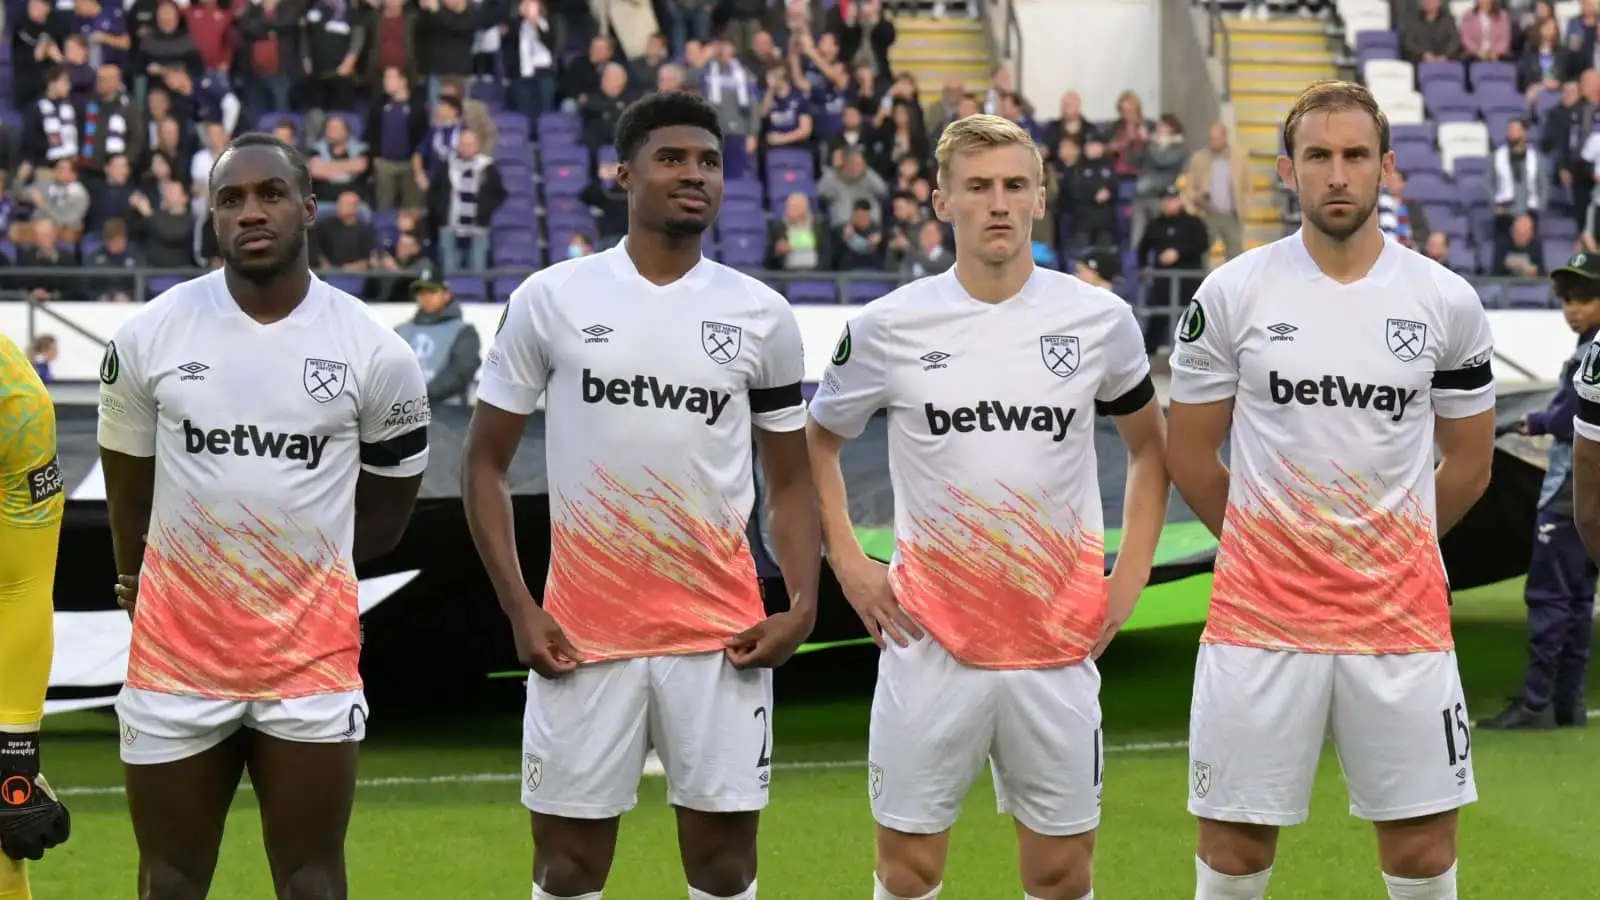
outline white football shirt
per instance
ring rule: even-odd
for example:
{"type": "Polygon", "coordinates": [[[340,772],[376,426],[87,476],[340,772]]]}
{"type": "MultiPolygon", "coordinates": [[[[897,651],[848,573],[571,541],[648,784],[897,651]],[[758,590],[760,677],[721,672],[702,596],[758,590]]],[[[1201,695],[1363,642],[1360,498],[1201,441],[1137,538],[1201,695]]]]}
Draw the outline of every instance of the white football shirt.
{"type": "Polygon", "coordinates": [[[1142,334],[1128,305],[1116,295],[1057,272],[1037,268],[1018,295],[997,305],[975,300],[950,271],[913,282],[866,306],[847,326],[809,410],[818,424],[843,438],[857,437],[877,410],[888,412],[888,449],[895,508],[896,548],[889,573],[901,606],[960,662],[977,667],[1009,669],[1056,667],[1080,662],[1090,654],[1104,619],[1106,592],[1102,510],[1094,441],[1095,415],[1133,413],[1154,398],[1142,334]]]}
{"type": "Polygon", "coordinates": [[[1344,286],[1322,274],[1298,233],[1239,256],[1210,273],[1178,323],[1170,391],[1173,401],[1199,405],[1233,398],[1229,500],[1217,561],[1205,642],[1311,652],[1380,654],[1450,650],[1449,591],[1435,527],[1434,417],[1465,418],[1494,408],[1491,328],[1475,289],[1459,275],[1390,239],[1367,277],[1344,286]]]}
{"type": "Polygon", "coordinates": [[[1587,347],[1579,365],[1574,370],[1572,379],[1579,401],[1573,424],[1576,435],[1591,441],[1600,442],[1600,337],[1587,347]]]}
{"type": "Polygon", "coordinates": [[[141,309],[118,330],[102,362],[98,441],[108,451],[155,459],[154,503],[142,569],[126,684],[137,689],[223,699],[276,699],[348,691],[360,688],[358,583],[352,558],[355,488],[360,471],[391,477],[417,476],[426,468],[429,403],[416,356],[399,336],[374,319],[359,300],[313,277],[307,297],[289,317],[267,326],[254,321],[236,305],[220,270],[174,287],[141,309]]]}
{"type": "Polygon", "coordinates": [[[511,413],[529,415],[544,395],[552,547],[543,604],[587,661],[720,651],[725,639],[762,621],[765,613],[745,529],[754,504],[752,425],[776,433],[804,428],[804,357],[798,325],[788,301],[758,281],[705,258],[672,285],[656,285],[639,274],[623,244],[602,253],[561,263],[534,274],[515,291],[482,372],[477,399],[511,413]]]}

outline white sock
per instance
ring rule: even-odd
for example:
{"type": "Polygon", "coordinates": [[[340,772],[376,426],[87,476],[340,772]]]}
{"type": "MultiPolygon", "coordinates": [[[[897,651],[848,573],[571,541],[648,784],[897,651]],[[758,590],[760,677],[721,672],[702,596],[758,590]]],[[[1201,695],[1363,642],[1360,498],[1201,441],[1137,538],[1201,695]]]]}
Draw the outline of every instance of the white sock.
{"type": "Polygon", "coordinates": [[[942,891],[942,882],[927,893],[915,898],[903,898],[889,891],[874,872],[874,891],[873,900],[935,900],[942,891]]]}
{"type": "Polygon", "coordinates": [[[532,900],[602,900],[602,892],[594,892],[572,897],[564,897],[546,892],[538,885],[534,884],[532,890],[532,900]]]}
{"type": "Polygon", "coordinates": [[[1196,856],[1197,888],[1194,900],[1264,900],[1271,873],[1271,868],[1250,875],[1236,876],[1226,875],[1213,870],[1196,856]]]}
{"type": "Polygon", "coordinates": [[[699,890],[690,885],[688,892],[689,900],[756,900],[757,894],[757,881],[753,880],[746,890],[728,897],[719,897],[699,890]]]}
{"type": "Polygon", "coordinates": [[[1383,877],[1388,889],[1388,894],[1391,900],[1457,900],[1457,865],[1453,864],[1447,871],[1435,877],[1420,879],[1401,878],[1385,873],[1383,877]]]}

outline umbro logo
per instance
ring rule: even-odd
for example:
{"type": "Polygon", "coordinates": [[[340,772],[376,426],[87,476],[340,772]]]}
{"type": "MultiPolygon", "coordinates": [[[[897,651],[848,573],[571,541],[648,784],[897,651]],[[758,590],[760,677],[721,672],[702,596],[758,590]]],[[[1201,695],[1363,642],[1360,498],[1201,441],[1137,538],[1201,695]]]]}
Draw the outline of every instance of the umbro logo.
{"type": "Polygon", "coordinates": [[[205,380],[204,372],[208,371],[210,367],[205,364],[197,362],[189,362],[177,367],[177,371],[183,373],[180,377],[180,381],[201,381],[205,380]]]}
{"type": "Polygon", "coordinates": [[[949,368],[945,363],[950,357],[950,354],[940,351],[932,351],[920,357],[920,360],[926,364],[924,368],[925,371],[949,368]]]}
{"type": "Polygon", "coordinates": [[[1273,336],[1268,340],[1272,342],[1291,342],[1294,340],[1293,333],[1298,330],[1297,326],[1280,322],[1267,327],[1267,329],[1273,336]]]}
{"type": "Polygon", "coordinates": [[[604,325],[596,324],[580,330],[587,336],[584,341],[586,343],[605,343],[609,341],[608,335],[612,333],[613,329],[604,325]]]}

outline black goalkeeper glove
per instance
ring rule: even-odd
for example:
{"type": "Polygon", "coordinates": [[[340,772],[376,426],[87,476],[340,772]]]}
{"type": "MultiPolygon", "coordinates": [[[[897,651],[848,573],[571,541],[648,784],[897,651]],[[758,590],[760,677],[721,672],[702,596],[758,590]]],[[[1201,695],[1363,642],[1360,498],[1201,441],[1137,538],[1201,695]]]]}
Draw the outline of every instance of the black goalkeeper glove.
{"type": "Polygon", "coordinates": [[[32,776],[15,775],[6,778],[0,784],[0,851],[13,860],[40,860],[45,851],[66,841],[71,834],[70,811],[59,801],[43,775],[32,776]]]}

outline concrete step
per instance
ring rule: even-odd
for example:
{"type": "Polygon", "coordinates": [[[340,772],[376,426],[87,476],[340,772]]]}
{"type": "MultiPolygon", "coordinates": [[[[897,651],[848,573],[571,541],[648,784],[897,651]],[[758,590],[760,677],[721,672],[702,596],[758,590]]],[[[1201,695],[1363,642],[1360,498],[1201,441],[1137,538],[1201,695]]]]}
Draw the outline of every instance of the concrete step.
{"type": "Polygon", "coordinates": [[[1339,69],[1330,59],[1312,58],[1303,59],[1253,59],[1245,63],[1235,58],[1229,69],[1233,85],[1256,77],[1300,81],[1299,88],[1304,88],[1310,81],[1338,77],[1339,69]]]}

